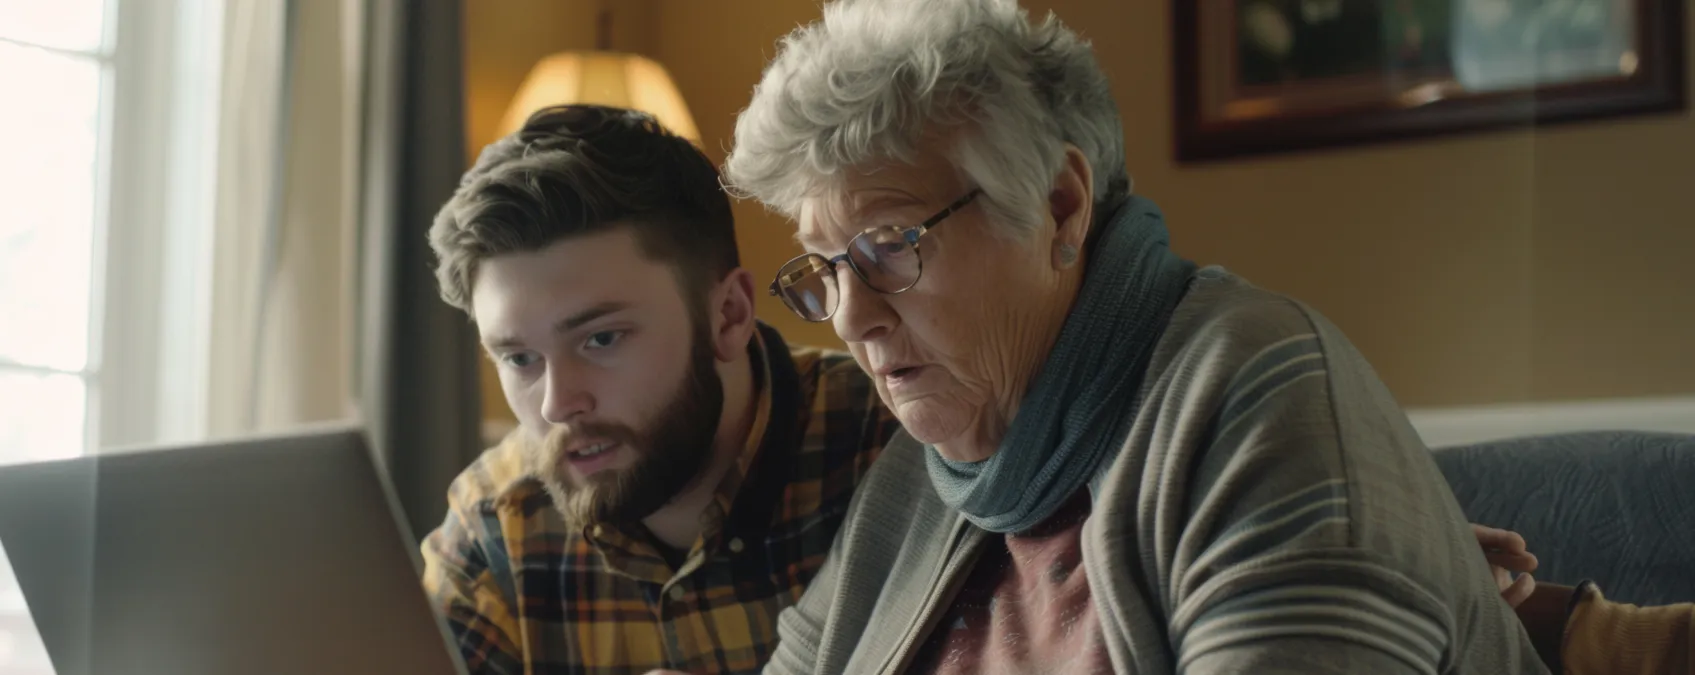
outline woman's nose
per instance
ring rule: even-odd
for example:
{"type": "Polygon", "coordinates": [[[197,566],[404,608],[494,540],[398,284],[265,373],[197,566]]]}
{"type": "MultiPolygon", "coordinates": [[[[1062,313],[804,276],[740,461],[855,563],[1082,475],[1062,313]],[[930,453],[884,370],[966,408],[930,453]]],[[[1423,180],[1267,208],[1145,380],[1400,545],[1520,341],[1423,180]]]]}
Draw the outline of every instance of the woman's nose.
{"type": "Polygon", "coordinates": [[[889,304],[885,295],[871,288],[844,263],[837,271],[838,306],[832,318],[834,328],[839,337],[847,342],[864,342],[878,339],[888,334],[898,323],[898,317],[889,304]]]}

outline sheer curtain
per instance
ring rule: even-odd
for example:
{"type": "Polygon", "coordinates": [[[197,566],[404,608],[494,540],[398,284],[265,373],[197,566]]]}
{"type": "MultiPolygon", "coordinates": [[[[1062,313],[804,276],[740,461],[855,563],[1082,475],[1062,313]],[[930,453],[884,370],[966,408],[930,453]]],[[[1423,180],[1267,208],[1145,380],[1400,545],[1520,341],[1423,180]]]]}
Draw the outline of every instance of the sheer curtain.
{"type": "Polygon", "coordinates": [[[451,194],[464,168],[459,0],[343,0],[339,2],[230,0],[226,13],[226,50],[221,113],[206,421],[211,437],[282,431],[307,423],[356,420],[367,426],[379,460],[393,482],[416,535],[428,531],[443,515],[446,485],[480,451],[474,331],[464,316],[438,300],[425,234],[434,212],[451,194]]]}
{"type": "Polygon", "coordinates": [[[270,0],[231,0],[227,6],[216,213],[213,237],[213,276],[206,429],[214,437],[280,430],[303,423],[345,419],[354,414],[352,388],[348,385],[354,331],[349,303],[355,292],[352,268],[359,120],[357,113],[359,52],[341,47],[356,34],[358,3],[278,2],[270,0]]]}

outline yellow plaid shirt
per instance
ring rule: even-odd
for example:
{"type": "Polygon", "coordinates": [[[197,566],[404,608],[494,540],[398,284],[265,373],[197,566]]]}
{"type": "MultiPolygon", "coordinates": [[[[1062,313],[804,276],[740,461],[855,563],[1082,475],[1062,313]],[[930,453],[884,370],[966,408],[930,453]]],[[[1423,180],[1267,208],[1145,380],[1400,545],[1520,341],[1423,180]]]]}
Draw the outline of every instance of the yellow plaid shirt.
{"type": "Polygon", "coordinates": [[[696,673],[742,673],[759,671],[775,647],[777,613],[797,600],[826,557],[855,487],[898,424],[879,403],[870,381],[847,355],[807,348],[789,349],[775,331],[762,325],[752,350],[761,385],[755,425],[736,468],[728,473],[707,516],[712,524],[674,570],[640,525],[571,530],[539,483],[520,469],[518,432],[479,457],[451,486],[446,521],[423,541],[424,585],[435,607],[445,617],[472,674],[638,673],[662,667],[696,673]]]}

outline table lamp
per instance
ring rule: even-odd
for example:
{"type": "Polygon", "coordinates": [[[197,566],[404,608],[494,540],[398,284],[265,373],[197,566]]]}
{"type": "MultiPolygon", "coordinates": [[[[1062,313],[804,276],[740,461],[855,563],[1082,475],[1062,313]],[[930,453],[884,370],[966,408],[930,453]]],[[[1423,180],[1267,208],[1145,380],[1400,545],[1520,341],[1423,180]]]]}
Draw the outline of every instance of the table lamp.
{"type": "Polygon", "coordinates": [[[677,135],[699,144],[699,132],[680,93],[664,67],[647,58],[633,54],[615,52],[610,49],[610,11],[601,11],[597,28],[597,43],[595,51],[569,51],[550,55],[540,60],[529,72],[502,121],[500,134],[504,136],[518,130],[533,112],[546,106],[576,103],[599,104],[633,109],[652,114],[658,122],[677,135]]]}

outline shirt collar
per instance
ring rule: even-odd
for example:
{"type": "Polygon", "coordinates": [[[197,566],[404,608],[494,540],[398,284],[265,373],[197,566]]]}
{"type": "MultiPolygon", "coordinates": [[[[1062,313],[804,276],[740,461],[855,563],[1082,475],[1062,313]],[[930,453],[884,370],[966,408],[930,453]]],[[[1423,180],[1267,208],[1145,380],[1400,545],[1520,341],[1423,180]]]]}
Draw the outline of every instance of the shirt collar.
{"type": "Polygon", "coordinates": [[[764,336],[764,326],[760,323],[749,345],[750,359],[754,369],[753,378],[756,385],[755,415],[745,441],[734,466],[727,470],[717,487],[711,513],[707,514],[711,524],[704,533],[709,542],[732,512],[739,493],[760,454],[765,441],[772,414],[773,394],[771,348],[764,336]]]}

